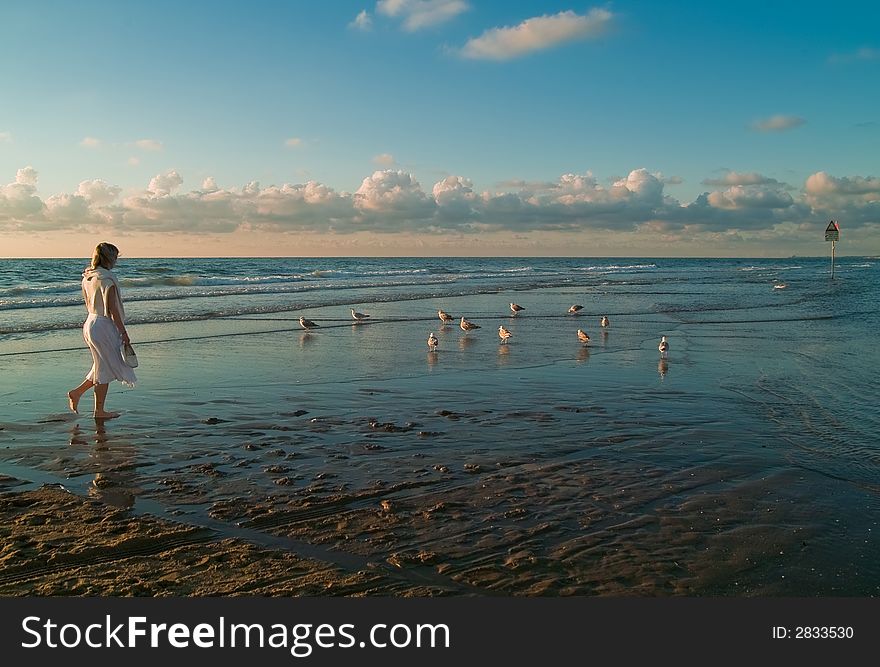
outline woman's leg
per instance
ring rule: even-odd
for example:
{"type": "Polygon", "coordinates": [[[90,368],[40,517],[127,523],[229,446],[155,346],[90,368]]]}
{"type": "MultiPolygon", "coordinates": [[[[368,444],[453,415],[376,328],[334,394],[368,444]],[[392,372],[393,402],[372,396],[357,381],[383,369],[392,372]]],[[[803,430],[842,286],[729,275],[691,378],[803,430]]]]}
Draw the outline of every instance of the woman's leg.
{"type": "Polygon", "coordinates": [[[119,416],[119,413],[105,411],[104,404],[109,387],[109,383],[94,384],[95,404],[95,408],[94,417],[101,419],[111,419],[119,416]]]}
{"type": "Polygon", "coordinates": [[[90,379],[86,379],[76,388],[68,392],[69,409],[77,414],[78,411],[78,403],[84,393],[95,384],[90,379]]]}

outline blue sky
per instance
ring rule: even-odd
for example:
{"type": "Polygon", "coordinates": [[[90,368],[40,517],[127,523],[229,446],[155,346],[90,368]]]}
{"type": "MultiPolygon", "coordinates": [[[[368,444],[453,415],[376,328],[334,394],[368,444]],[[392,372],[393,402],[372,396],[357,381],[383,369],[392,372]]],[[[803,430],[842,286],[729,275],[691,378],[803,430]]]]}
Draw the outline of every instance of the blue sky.
{"type": "Polygon", "coordinates": [[[523,236],[523,248],[541,248],[536,234],[564,236],[597,229],[620,244],[684,241],[696,252],[727,240],[731,254],[765,243],[783,252],[799,242],[793,226],[834,215],[874,252],[880,193],[880,41],[877,3],[847,3],[845,7],[807,2],[667,3],[479,2],[475,0],[385,0],[378,2],[23,3],[0,10],[0,188],[0,241],[21,254],[37,236],[118,232],[143,240],[165,234],[211,237],[217,247],[261,249],[243,237],[257,229],[268,235],[312,234],[317,254],[372,234],[380,248],[407,253],[413,236],[427,229],[448,255],[461,238],[514,232],[523,236]],[[253,197],[243,206],[248,182],[264,188],[313,181],[332,190],[331,195],[287,203],[283,192],[266,195],[271,215],[253,197]],[[203,219],[218,208],[190,195],[210,176],[210,187],[227,193],[223,230],[203,219]],[[448,177],[466,179],[450,185],[460,210],[442,206],[433,187],[448,177]],[[640,168],[663,185],[625,191],[620,183],[640,168]],[[519,219],[504,220],[501,194],[517,193],[519,219]],[[563,174],[589,175],[592,183],[561,186],[563,174]],[[363,180],[383,170],[403,173],[366,184],[363,180]],[[704,221],[694,205],[711,192],[704,221]],[[610,217],[609,204],[626,208],[610,217]]]}

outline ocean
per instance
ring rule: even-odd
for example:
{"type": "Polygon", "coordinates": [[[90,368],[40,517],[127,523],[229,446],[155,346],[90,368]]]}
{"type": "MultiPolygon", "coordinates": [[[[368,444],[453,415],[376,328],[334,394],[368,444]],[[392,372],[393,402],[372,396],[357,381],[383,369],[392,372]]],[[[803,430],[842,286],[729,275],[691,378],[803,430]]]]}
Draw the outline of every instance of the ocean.
{"type": "Polygon", "coordinates": [[[84,312],[78,285],[84,259],[0,260],[0,484],[19,491],[51,483],[139,514],[155,514],[308,556],[344,569],[379,568],[397,582],[363,591],[390,595],[410,576],[432,594],[586,595],[878,595],[880,566],[877,556],[880,507],[880,356],[873,342],[880,323],[880,259],[841,256],[832,282],[828,258],[749,259],[571,258],[128,259],[117,266],[133,342],[141,360],[137,389],[111,388],[107,408],[123,410],[120,418],[100,425],[88,418],[88,395],[78,416],[67,413],[65,392],[80,382],[91,361],[80,334],[84,312]],[[438,307],[483,327],[472,333],[440,324],[438,307]],[[314,333],[300,330],[300,315],[320,324],[314,333]],[[667,360],[656,349],[662,334],[671,342],[667,360]],[[350,308],[372,315],[364,324],[351,321],[350,308]],[[513,332],[509,344],[499,344],[499,324],[513,332]],[[425,340],[434,331],[440,350],[429,353],[425,340]],[[592,337],[588,347],[576,340],[579,327],[592,337]],[[575,303],[585,306],[577,317],[565,313],[575,303]],[[509,302],[526,307],[513,317],[509,302]]]}

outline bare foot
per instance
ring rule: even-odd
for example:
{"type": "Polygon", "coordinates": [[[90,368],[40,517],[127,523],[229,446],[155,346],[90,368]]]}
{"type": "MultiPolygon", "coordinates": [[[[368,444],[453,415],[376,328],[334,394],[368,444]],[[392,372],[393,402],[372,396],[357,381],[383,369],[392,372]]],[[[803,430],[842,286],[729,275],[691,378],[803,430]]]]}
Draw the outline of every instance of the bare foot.
{"type": "Polygon", "coordinates": [[[78,404],[80,397],[76,395],[73,391],[67,393],[69,408],[73,413],[78,413],[78,404]]]}
{"type": "Polygon", "coordinates": [[[95,420],[101,419],[103,420],[116,418],[120,416],[120,413],[116,412],[100,411],[95,411],[94,416],[95,420]]]}

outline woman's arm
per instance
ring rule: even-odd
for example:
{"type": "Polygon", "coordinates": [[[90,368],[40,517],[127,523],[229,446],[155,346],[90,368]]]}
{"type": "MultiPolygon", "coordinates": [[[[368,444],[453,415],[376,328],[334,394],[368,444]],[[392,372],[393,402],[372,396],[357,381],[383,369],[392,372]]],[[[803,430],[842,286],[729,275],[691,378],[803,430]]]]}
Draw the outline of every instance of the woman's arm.
{"type": "Polygon", "coordinates": [[[121,313],[118,293],[114,284],[107,291],[108,304],[107,305],[108,311],[117,328],[124,343],[131,343],[126,330],[123,318],[121,313]]]}

